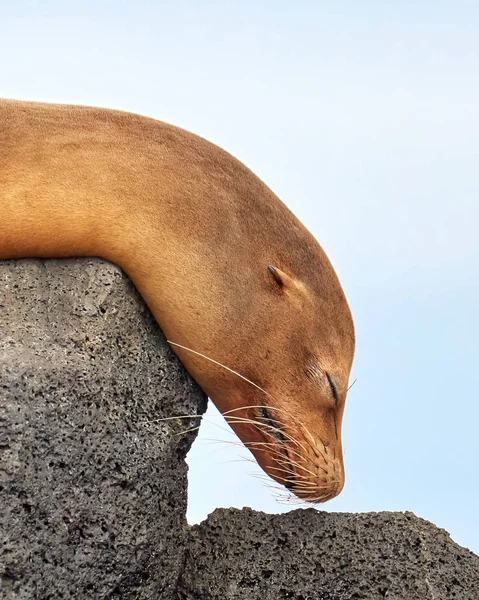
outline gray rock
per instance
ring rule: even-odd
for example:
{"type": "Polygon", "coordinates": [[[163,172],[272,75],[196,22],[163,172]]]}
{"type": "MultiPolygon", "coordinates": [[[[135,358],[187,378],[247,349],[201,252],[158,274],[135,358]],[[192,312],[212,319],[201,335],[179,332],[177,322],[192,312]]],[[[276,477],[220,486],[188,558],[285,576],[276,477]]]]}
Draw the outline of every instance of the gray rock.
{"type": "Polygon", "coordinates": [[[385,600],[479,600],[479,558],[452,541],[446,532],[410,513],[339,514],[300,509],[283,515],[268,515],[250,510],[218,509],[203,523],[188,529],[186,521],[186,466],[184,459],[196,433],[183,433],[195,424],[179,419],[158,422],[164,417],[202,413],[207,405],[203,394],[187,375],[167,345],[155,321],[127,278],[114,265],[96,260],[32,260],[0,262],[0,596],[2,600],[112,599],[187,600],[385,600]]]}
{"type": "Polygon", "coordinates": [[[293,511],[283,515],[270,515],[248,509],[218,509],[211,514],[205,522],[192,528],[187,548],[187,558],[178,591],[178,600],[287,600],[385,600],[477,600],[479,596],[479,557],[454,543],[446,532],[410,513],[371,513],[359,514],[319,512],[313,509],[293,511]]]}
{"type": "Polygon", "coordinates": [[[182,566],[184,540],[187,530],[186,518],[187,468],[184,458],[196,434],[179,435],[193,424],[179,420],[160,422],[154,420],[169,416],[202,413],[206,405],[204,395],[184,371],[133,286],[117,267],[99,260],[29,260],[0,262],[0,599],[171,598],[182,566]]]}

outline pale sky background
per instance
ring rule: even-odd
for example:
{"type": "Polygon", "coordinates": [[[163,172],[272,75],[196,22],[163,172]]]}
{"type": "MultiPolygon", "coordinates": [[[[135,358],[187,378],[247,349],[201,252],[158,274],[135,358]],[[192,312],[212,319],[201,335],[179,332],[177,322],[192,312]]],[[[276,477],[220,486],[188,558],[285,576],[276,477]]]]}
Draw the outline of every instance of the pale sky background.
{"type": "MultiPolygon", "coordinates": [[[[348,1],[191,1],[165,2],[0,0],[0,95],[15,98],[100,105],[142,113],[187,128],[228,149],[267,182],[321,242],[339,273],[355,316],[358,344],[352,379],[358,379],[349,396],[343,432],[347,478],[346,487],[340,497],[319,508],[330,511],[410,510],[448,530],[455,541],[479,553],[478,423],[479,419],[478,319],[479,281],[479,3],[475,1],[358,2],[348,1]]],[[[269,489],[251,475],[254,465],[234,461],[239,450],[197,440],[190,454],[189,520],[198,522],[217,506],[248,506],[273,513],[295,508],[276,503],[269,489]]],[[[200,438],[223,438],[222,429],[203,426],[200,438]]]]}

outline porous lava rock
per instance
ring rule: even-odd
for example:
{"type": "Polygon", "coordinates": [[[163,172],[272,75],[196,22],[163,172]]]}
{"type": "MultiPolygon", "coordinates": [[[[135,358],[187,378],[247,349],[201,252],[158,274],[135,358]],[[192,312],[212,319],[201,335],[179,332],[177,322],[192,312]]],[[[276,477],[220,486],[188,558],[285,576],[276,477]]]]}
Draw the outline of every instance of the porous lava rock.
{"type": "Polygon", "coordinates": [[[357,514],[320,512],[313,509],[297,510],[281,515],[266,514],[246,509],[217,509],[202,523],[192,528],[187,548],[187,558],[180,583],[178,600],[385,600],[479,600],[479,557],[454,543],[445,531],[411,513],[386,512],[357,514]]]}
{"type": "Polygon", "coordinates": [[[159,420],[170,416],[203,413],[207,400],[178,361],[137,291],[117,266],[95,259],[65,260],[25,260],[0,262],[0,598],[10,600],[45,599],[170,598],[174,592],[183,562],[182,550],[186,537],[187,469],[184,458],[196,434],[180,435],[195,421],[159,420]]]}
{"type": "Polygon", "coordinates": [[[274,516],[247,509],[217,509],[202,523],[189,528],[186,519],[187,469],[184,458],[196,434],[188,431],[200,418],[185,421],[177,415],[202,415],[207,400],[174,356],[155,321],[129,280],[115,265],[95,259],[27,260],[0,262],[0,600],[114,600],[410,600],[479,600],[479,557],[454,543],[446,532],[410,513],[330,513],[307,509],[274,516]]]}

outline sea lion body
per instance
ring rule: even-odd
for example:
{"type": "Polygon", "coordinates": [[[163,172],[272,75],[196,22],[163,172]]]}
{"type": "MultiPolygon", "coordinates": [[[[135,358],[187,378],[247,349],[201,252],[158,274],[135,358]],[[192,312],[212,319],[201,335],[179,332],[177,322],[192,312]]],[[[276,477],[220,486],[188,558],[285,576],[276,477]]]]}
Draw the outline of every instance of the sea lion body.
{"type": "Polygon", "coordinates": [[[223,413],[233,410],[231,424],[266,472],[304,499],[319,501],[335,496],[343,487],[344,475],[341,441],[341,424],[354,350],[354,329],[350,310],[335,271],[317,241],[263,182],[234,157],[207,141],[181,129],[149,118],[106,109],[0,100],[0,259],[31,257],[101,256],[119,265],[129,275],[147,303],[168,339],[222,363],[240,374],[242,378],[195,353],[173,346],[185,366],[223,413]]]}

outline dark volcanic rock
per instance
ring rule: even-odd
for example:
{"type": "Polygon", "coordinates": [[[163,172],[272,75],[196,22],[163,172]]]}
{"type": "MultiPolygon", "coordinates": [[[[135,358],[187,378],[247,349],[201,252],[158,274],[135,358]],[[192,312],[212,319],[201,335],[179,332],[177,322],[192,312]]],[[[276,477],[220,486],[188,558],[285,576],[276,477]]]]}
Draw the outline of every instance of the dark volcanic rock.
{"type": "Polygon", "coordinates": [[[156,323],[127,278],[114,265],[98,260],[30,260],[0,262],[0,599],[172,598],[182,563],[182,548],[186,531],[186,510],[187,468],[183,459],[195,435],[173,436],[192,425],[181,421],[154,422],[161,417],[204,412],[205,398],[169,349],[156,323]]]}
{"type": "Polygon", "coordinates": [[[2,262],[0,266],[0,600],[114,599],[165,600],[479,600],[479,558],[451,541],[447,533],[410,513],[337,514],[302,509],[282,515],[268,515],[250,510],[217,510],[203,523],[188,530],[186,519],[186,466],[184,460],[195,434],[176,435],[193,425],[180,419],[158,422],[162,417],[201,413],[206,405],[204,396],[183,370],[138,294],[117,267],[99,260],[83,260],[2,262]]]}
{"type": "Polygon", "coordinates": [[[187,549],[187,559],[179,588],[178,599],[201,600],[359,600],[477,600],[479,596],[479,557],[454,543],[446,532],[410,513],[381,513],[347,514],[319,512],[313,509],[295,511],[281,515],[270,515],[250,510],[218,509],[203,523],[192,528],[187,549]]]}

